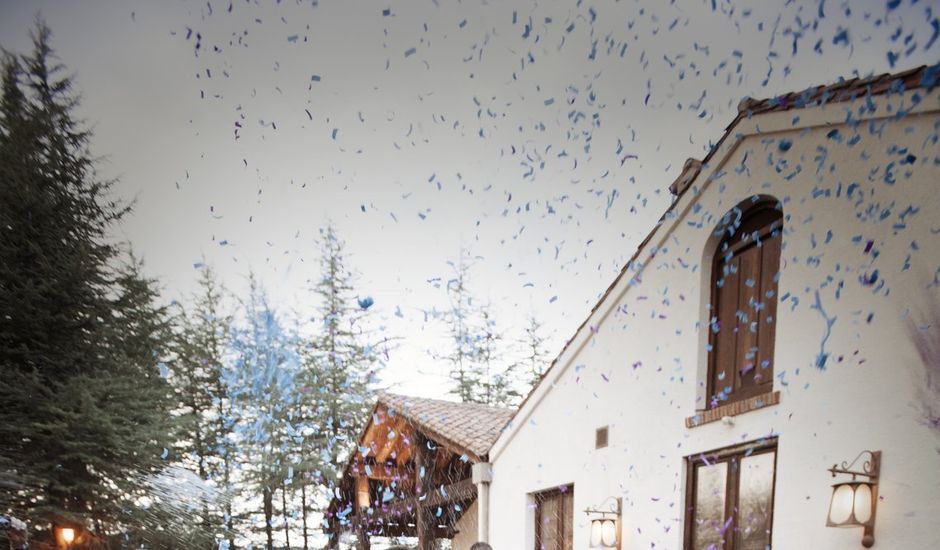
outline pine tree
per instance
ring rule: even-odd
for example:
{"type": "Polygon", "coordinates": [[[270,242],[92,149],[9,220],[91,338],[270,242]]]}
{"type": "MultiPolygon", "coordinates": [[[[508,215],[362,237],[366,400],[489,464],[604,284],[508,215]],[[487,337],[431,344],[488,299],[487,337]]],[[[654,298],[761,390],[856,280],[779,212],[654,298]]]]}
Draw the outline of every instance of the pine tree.
{"type": "Polygon", "coordinates": [[[308,468],[317,467],[314,477],[326,492],[332,492],[341,474],[349,451],[354,442],[372,405],[371,387],[376,383],[379,362],[368,326],[368,317],[371,298],[357,296],[354,287],[355,275],[348,266],[344,244],[330,225],[320,231],[320,276],[312,288],[318,299],[316,334],[305,351],[305,387],[311,390],[307,395],[306,424],[312,428],[308,443],[316,456],[306,456],[304,460],[308,468]]]}
{"type": "Polygon", "coordinates": [[[507,356],[501,330],[497,323],[490,303],[483,303],[477,309],[480,324],[479,332],[474,339],[475,362],[480,382],[478,390],[478,402],[493,406],[511,406],[518,402],[520,394],[516,387],[515,370],[516,365],[502,366],[507,356]]]}
{"type": "MultiPolygon", "coordinates": [[[[170,323],[166,307],[156,305],[159,298],[156,282],[142,275],[142,263],[131,256],[131,260],[116,271],[117,294],[109,321],[109,339],[103,345],[114,352],[113,363],[96,376],[91,391],[96,406],[86,410],[88,417],[79,425],[94,425],[107,422],[97,433],[102,437],[118,437],[111,448],[106,447],[108,439],[98,439],[103,448],[88,453],[85,467],[100,475],[111,487],[94,491],[100,496],[91,508],[97,532],[102,533],[102,525],[118,517],[129,525],[127,530],[146,530],[146,524],[140,519],[145,515],[134,502],[149,493],[150,480],[163,469],[162,450],[171,445],[170,435],[174,428],[174,421],[171,416],[172,391],[160,373],[160,365],[169,347],[170,323]],[[134,476],[128,477],[127,467],[131,464],[135,465],[134,476]],[[125,513],[133,514],[128,520],[123,517],[125,513]]],[[[110,529],[109,535],[120,536],[125,529],[110,529]]]]}
{"type": "Polygon", "coordinates": [[[16,510],[40,525],[71,521],[89,528],[101,539],[139,526],[138,498],[147,490],[147,478],[159,469],[160,449],[167,445],[169,390],[156,365],[164,353],[166,312],[158,306],[154,282],[143,277],[135,260],[121,267],[121,249],[109,241],[109,231],[130,209],[108,197],[112,183],[98,178],[89,148],[91,136],[73,116],[77,104],[71,82],[51,50],[49,29],[40,21],[33,33],[34,52],[26,56],[7,55],[3,61],[0,108],[0,313],[0,379],[4,388],[0,409],[0,468],[10,473],[24,489],[0,496],[2,507],[16,510]]]}
{"type": "Polygon", "coordinates": [[[520,374],[527,388],[526,393],[538,383],[551,363],[551,359],[547,346],[549,339],[543,334],[544,326],[534,313],[530,313],[527,318],[527,322],[523,336],[517,343],[522,350],[522,358],[517,364],[517,368],[525,370],[525,374],[520,374]]]}
{"type": "Polygon", "coordinates": [[[472,264],[468,255],[462,250],[456,262],[448,262],[453,271],[453,277],[448,280],[446,289],[450,306],[442,318],[447,325],[450,342],[447,353],[435,354],[435,358],[444,361],[449,366],[449,375],[453,382],[450,392],[464,402],[472,402],[498,406],[514,405],[520,396],[515,378],[515,364],[508,362],[508,354],[501,328],[497,323],[491,304],[477,299],[470,288],[470,272],[472,264]]]}
{"type": "Polygon", "coordinates": [[[230,397],[236,401],[235,413],[238,423],[239,450],[246,481],[261,494],[263,525],[266,549],[274,549],[274,501],[277,490],[281,488],[291,469],[289,437],[295,430],[293,426],[298,397],[297,376],[299,362],[296,353],[296,337],[285,330],[263,291],[252,276],[249,299],[245,303],[244,326],[234,331],[233,348],[236,355],[233,371],[227,379],[230,397]]]}
{"type": "MultiPolygon", "coordinates": [[[[318,415],[322,407],[319,402],[320,396],[318,389],[321,374],[314,341],[300,338],[298,342],[297,354],[301,363],[297,384],[300,391],[297,404],[297,415],[299,426],[293,442],[297,468],[296,475],[292,480],[293,489],[300,491],[300,500],[301,538],[304,550],[309,549],[310,527],[308,520],[314,495],[308,493],[307,487],[312,483],[323,482],[321,469],[323,464],[315,448],[321,438],[320,427],[318,415]]],[[[294,333],[301,334],[301,328],[297,326],[294,333]]]]}
{"type": "Polygon", "coordinates": [[[462,249],[456,262],[448,262],[453,271],[453,277],[447,281],[446,288],[449,307],[444,317],[451,341],[448,353],[435,355],[436,359],[442,360],[449,364],[449,375],[454,382],[450,392],[464,402],[481,402],[480,392],[483,376],[477,367],[476,362],[478,355],[479,322],[476,316],[476,303],[469,287],[470,263],[466,253],[462,249]]]}
{"type": "Polygon", "coordinates": [[[211,268],[207,266],[200,271],[198,293],[193,297],[191,309],[181,308],[176,318],[175,357],[170,363],[177,400],[180,434],[178,446],[183,462],[197,473],[203,482],[209,482],[222,489],[220,502],[202,502],[199,528],[203,535],[202,548],[215,547],[215,535],[225,532],[230,548],[234,548],[231,499],[226,496],[231,490],[234,421],[231,412],[231,401],[222,377],[229,346],[232,317],[223,310],[224,291],[211,268]]]}
{"type": "Polygon", "coordinates": [[[320,303],[318,320],[322,322],[319,336],[315,341],[313,362],[319,375],[318,415],[325,437],[321,440],[324,462],[324,474],[334,482],[344,467],[342,456],[357,436],[363,419],[371,406],[370,387],[375,381],[377,360],[372,346],[365,341],[368,335],[364,328],[369,302],[360,303],[354,291],[354,273],[346,266],[345,245],[338,237],[331,225],[321,231],[321,276],[315,287],[320,303]]]}

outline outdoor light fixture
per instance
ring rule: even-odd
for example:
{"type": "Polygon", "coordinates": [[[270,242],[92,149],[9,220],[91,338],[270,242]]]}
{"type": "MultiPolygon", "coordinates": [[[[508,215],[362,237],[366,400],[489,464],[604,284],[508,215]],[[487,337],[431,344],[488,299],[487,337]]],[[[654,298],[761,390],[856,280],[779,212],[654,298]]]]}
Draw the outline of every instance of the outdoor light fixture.
{"type": "Polygon", "coordinates": [[[611,548],[620,549],[620,528],[621,498],[610,497],[598,508],[585,510],[591,522],[590,543],[590,548],[611,548]]]}
{"type": "Polygon", "coordinates": [[[356,482],[357,486],[356,491],[358,510],[365,510],[371,507],[369,484],[369,479],[365,476],[356,477],[356,482]]]}
{"type": "Polygon", "coordinates": [[[877,504],[878,482],[880,471],[881,451],[866,451],[861,452],[851,463],[844,462],[829,469],[833,477],[839,474],[851,475],[851,480],[834,483],[827,522],[828,527],[864,527],[862,544],[866,549],[874,546],[874,528],[877,504]],[[857,462],[867,454],[867,458],[861,464],[861,470],[851,470],[857,462]],[[859,477],[867,478],[860,481],[859,477]]]}
{"type": "Polygon", "coordinates": [[[71,545],[75,538],[75,530],[72,528],[61,528],[59,532],[61,539],[65,544],[67,549],[71,549],[71,545]]]}

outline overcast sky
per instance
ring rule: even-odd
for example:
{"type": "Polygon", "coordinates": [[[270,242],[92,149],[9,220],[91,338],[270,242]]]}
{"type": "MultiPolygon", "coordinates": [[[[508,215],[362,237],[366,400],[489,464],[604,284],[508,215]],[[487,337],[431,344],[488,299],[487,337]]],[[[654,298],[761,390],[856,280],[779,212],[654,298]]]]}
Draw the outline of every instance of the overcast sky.
{"type": "Polygon", "coordinates": [[[375,300],[374,310],[390,335],[402,338],[383,377],[399,392],[435,396],[445,392],[446,370],[433,362],[426,351],[439,345],[439,332],[423,312],[447,303],[436,282],[451,276],[446,262],[463,247],[477,257],[472,284],[480,298],[493,301],[509,338],[519,334],[530,310],[546,323],[553,355],[573,332],[671,200],[667,188],[688,156],[702,157],[732,119],[742,96],[766,97],[851,76],[901,70],[938,61],[938,10],[929,1],[845,2],[611,1],[558,2],[421,0],[369,2],[345,0],[261,1],[0,0],[0,46],[21,52],[29,49],[28,31],[38,10],[48,20],[60,59],[75,73],[83,98],[81,113],[95,130],[94,153],[105,156],[103,176],[120,178],[114,193],[137,204],[119,230],[161,282],[166,300],[183,299],[193,290],[197,264],[204,255],[234,291],[244,291],[247,271],[255,270],[279,305],[310,314],[309,281],[317,274],[315,237],[329,219],[349,246],[351,265],[360,272],[359,291],[375,300]]]}

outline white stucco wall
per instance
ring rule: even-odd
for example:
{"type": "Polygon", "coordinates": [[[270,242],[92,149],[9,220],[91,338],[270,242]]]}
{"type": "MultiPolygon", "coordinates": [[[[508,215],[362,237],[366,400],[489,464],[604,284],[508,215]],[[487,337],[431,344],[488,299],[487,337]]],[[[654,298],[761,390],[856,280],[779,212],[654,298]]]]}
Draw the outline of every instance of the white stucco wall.
{"type": "Polygon", "coordinates": [[[477,502],[474,501],[459,520],[456,526],[457,533],[451,540],[451,550],[469,550],[472,545],[477,541],[477,502]]]}
{"type": "MultiPolygon", "coordinates": [[[[534,549],[532,492],[573,482],[575,498],[575,549],[588,548],[588,524],[582,510],[612,496],[623,497],[623,550],[682,549],[685,457],[774,434],[779,435],[773,527],[774,549],[860,548],[862,530],[825,528],[832,479],[826,469],[867,449],[884,451],[874,547],[885,549],[940,548],[940,427],[927,425],[925,407],[939,408],[940,362],[933,356],[933,388],[928,388],[928,369],[911,336],[916,327],[940,319],[940,286],[935,282],[940,264],[940,162],[938,94],[919,91],[922,101],[913,115],[858,126],[859,142],[848,145],[856,130],[842,123],[849,113],[857,120],[865,100],[756,116],[741,122],[719,152],[659,228],[632,270],[639,282],[623,276],[515,418],[515,429],[503,434],[490,453],[494,466],[491,500],[491,540],[496,550],[534,549]],[[775,352],[774,389],[781,392],[781,404],[738,416],[732,428],[717,422],[687,430],[683,420],[704,406],[703,305],[709,298],[701,263],[710,233],[724,212],[755,193],[782,199],[785,227],[775,352]],[[824,350],[830,354],[824,370],[815,367],[826,327],[822,313],[812,307],[818,290],[825,315],[837,318],[824,350]],[[609,448],[594,450],[595,428],[610,424],[609,448]],[[894,185],[885,182],[885,166],[894,161],[894,185]],[[873,286],[860,283],[877,269],[879,279],[873,286]],[[841,145],[826,135],[837,127],[843,137],[841,145]],[[778,146],[780,139],[792,140],[792,148],[784,153],[778,146]],[[917,157],[913,164],[899,164],[909,153],[917,157]],[[705,185],[708,174],[724,174],[705,185]],[[909,206],[920,211],[902,216],[909,206]]],[[[910,108],[912,93],[899,97],[876,97],[877,117],[893,116],[900,104],[910,108]]],[[[940,354],[940,328],[934,323],[931,333],[933,354],[940,354]]]]}

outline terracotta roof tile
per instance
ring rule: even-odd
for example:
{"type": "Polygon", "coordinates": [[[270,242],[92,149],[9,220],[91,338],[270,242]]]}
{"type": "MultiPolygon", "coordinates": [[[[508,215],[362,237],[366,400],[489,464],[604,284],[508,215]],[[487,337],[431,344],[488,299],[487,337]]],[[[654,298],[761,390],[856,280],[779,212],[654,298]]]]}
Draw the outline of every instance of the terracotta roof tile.
{"type": "Polygon", "coordinates": [[[480,458],[485,456],[515,412],[513,409],[502,408],[473,403],[463,403],[385,393],[379,395],[378,402],[385,405],[394,412],[429,432],[429,436],[436,435],[445,438],[455,445],[480,458]]]}
{"type": "Polygon", "coordinates": [[[924,88],[929,91],[940,83],[940,64],[929,66],[923,66],[898,73],[875,75],[864,78],[841,79],[835,83],[811,87],[801,91],[796,91],[761,100],[744,98],[739,105],[739,111],[751,114],[772,111],[778,111],[820,105],[835,102],[849,101],[869,95],[876,95],[888,93],[898,93],[916,88],[924,88]]]}

